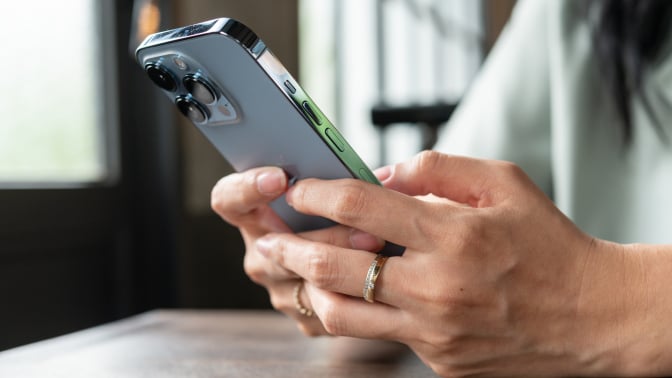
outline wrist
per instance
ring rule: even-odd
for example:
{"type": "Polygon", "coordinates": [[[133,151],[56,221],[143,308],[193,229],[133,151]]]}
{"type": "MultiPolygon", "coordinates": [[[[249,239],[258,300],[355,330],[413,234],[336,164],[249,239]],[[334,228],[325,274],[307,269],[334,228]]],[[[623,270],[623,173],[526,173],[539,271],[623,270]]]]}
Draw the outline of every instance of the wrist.
{"type": "Polygon", "coordinates": [[[672,248],[635,244],[627,245],[598,241],[586,265],[577,316],[586,320],[586,328],[582,330],[584,346],[588,352],[585,361],[594,375],[626,376],[656,376],[670,374],[672,367],[670,355],[672,351],[672,329],[667,326],[672,310],[672,293],[669,289],[669,284],[672,279],[672,248]]]}
{"type": "Polygon", "coordinates": [[[668,326],[672,312],[672,291],[670,287],[672,280],[672,246],[636,244],[624,245],[625,255],[625,261],[629,268],[629,274],[626,283],[629,287],[627,304],[629,308],[628,315],[622,328],[622,345],[619,356],[623,364],[622,369],[631,376],[669,376],[672,372],[672,328],[668,326]]]}

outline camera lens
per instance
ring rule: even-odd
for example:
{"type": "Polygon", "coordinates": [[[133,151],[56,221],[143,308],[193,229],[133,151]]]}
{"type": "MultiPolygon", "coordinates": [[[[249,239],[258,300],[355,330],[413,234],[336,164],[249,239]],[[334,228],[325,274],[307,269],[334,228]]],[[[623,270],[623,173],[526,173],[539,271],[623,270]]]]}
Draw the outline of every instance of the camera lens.
{"type": "Polygon", "coordinates": [[[145,65],[145,70],[150,78],[154,83],[160,87],[165,90],[171,91],[175,91],[177,86],[172,74],[164,67],[157,63],[149,63],[145,65]]]}
{"type": "Polygon", "coordinates": [[[208,118],[208,111],[199,103],[195,100],[189,96],[178,96],[175,102],[180,112],[188,118],[193,122],[198,124],[206,122],[208,118]]]}
{"type": "Polygon", "coordinates": [[[188,91],[194,98],[202,103],[207,104],[211,104],[217,101],[217,95],[212,85],[209,84],[202,76],[198,75],[189,75],[184,78],[184,85],[188,91]]]}

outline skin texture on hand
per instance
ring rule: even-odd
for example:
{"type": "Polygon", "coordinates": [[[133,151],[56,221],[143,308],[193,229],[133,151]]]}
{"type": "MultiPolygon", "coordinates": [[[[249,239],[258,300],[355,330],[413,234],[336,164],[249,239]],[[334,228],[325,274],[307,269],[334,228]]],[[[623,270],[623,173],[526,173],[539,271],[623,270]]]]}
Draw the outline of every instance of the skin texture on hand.
{"type": "Polygon", "coordinates": [[[626,375],[638,371],[627,359],[632,346],[640,344],[631,324],[642,315],[635,310],[642,306],[639,264],[631,264],[633,257],[626,247],[590,238],[571,223],[517,166],[503,162],[485,161],[425,152],[410,161],[377,172],[385,188],[354,180],[302,180],[287,192],[287,202],[300,212],[327,217],[339,223],[407,247],[403,256],[389,258],[376,283],[374,304],[360,299],[365,276],[374,254],[354,248],[346,233],[332,230],[316,231],[309,236],[275,232],[268,228],[254,234],[259,237],[251,247],[257,259],[265,257],[289,276],[305,279],[307,298],[328,334],[401,341],[409,346],[437,373],[447,376],[521,376],[626,375]],[[416,198],[428,195],[447,201],[416,198]]]}
{"type": "MultiPolygon", "coordinates": [[[[239,228],[246,247],[244,266],[245,271],[251,280],[267,289],[274,308],[295,319],[299,328],[308,336],[328,335],[318,317],[307,317],[299,313],[294,305],[293,292],[300,279],[296,274],[264,258],[257,250],[257,239],[269,233],[290,233],[291,231],[271,209],[269,203],[286,192],[288,185],[286,176],[282,169],[275,167],[265,167],[229,175],[221,179],[212,190],[211,206],[224,220],[239,228]]],[[[378,251],[382,246],[384,241],[367,233],[358,232],[348,227],[336,226],[319,232],[308,232],[300,234],[303,239],[362,250],[378,251]]],[[[310,301],[306,294],[306,290],[301,290],[301,303],[310,309],[310,301]]]]}

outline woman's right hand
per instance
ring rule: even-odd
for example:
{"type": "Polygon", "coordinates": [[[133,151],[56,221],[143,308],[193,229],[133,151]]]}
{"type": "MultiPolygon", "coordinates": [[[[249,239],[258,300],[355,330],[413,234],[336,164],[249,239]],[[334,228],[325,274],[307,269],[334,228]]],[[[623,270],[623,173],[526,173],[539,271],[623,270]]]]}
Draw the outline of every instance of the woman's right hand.
{"type": "MultiPolygon", "coordinates": [[[[314,336],[328,334],[317,316],[307,316],[299,313],[294,300],[294,290],[300,282],[296,274],[272,263],[258,252],[255,247],[257,239],[269,233],[283,233],[292,232],[269,205],[272,201],[284,194],[288,188],[288,180],[283,170],[276,167],[263,167],[228,175],[221,179],[212,190],[211,203],[212,209],[227,222],[240,229],[246,248],[244,262],[244,270],[251,280],[267,289],[273,307],[296,320],[301,331],[307,335],[314,336]]],[[[301,233],[300,236],[307,239],[335,245],[347,243],[341,247],[372,251],[382,249],[383,241],[371,235],[343,226],[335,226],[324,230],[301,233]]],[[[300,303],[307,308],[312,308],[305,290],[301,290],[300,303]]]]}

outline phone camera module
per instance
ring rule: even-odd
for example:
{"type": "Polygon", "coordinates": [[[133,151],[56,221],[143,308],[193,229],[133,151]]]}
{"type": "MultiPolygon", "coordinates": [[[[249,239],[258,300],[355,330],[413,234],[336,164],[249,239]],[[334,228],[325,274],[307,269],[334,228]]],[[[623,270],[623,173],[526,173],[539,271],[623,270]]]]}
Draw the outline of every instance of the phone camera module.
{"type": "Polygon", "coordinates": [[[197,100],[202,103],[210,105],[216,102],[218,98],[217,93],[214,89],[212,85],[207,82],[203,77],[197,74],[197,75],[186,75],[183,81],[185,87],[190,94],[197,100]]]}
{"type": "Polygon", "coordinates": [[[180,96],[176,98],[175,103],[181,113],[193,122],[198,124],[205,123],[208,119],[208,113],[207,109],[203,107],[200,103],[190,96],[180,96]]]}
{"type": "Polygon", "coordinates": [[[153,82],[161,88],[165,90],[173,92],[177,89],[177,84],[172,74],[165,68],[161,65],[157,63],[149,63],[145,65],[145,70],[148,75],[153,82]]]}
{"type": "Polygon", "coordinates": [[[186,71],[189,67],[185,60],[182,58],[178,56],[176,56],[172,58],[173,63],[177,66],[177,68],[183,71],[186,71]]]}

